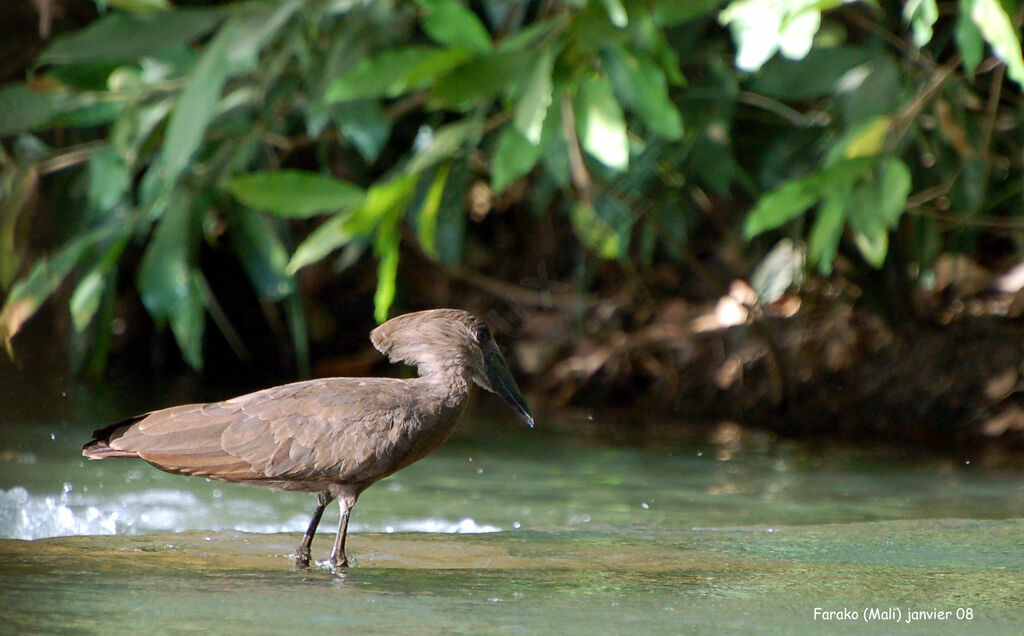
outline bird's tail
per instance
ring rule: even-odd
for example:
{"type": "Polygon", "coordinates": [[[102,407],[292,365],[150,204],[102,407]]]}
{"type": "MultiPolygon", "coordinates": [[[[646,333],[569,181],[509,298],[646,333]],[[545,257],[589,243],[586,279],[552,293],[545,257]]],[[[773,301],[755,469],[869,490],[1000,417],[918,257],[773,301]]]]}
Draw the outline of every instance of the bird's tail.
{"type": "Polygon", "coordinates": [[[82,454],[89,459],[98,460],[116,457],[125,457],[129,458],[138,457],[137,452],[112,448],[109,444],[112,437],[126,429],[144,417],[139,416],[98,429],[91,434],[93,438],[82,447],[82,454]]]}

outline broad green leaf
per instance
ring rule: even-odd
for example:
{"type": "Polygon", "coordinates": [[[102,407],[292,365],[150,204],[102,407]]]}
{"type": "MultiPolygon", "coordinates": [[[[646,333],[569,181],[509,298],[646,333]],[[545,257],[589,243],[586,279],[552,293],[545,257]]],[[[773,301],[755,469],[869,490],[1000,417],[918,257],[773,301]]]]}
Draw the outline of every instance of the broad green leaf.
{"type": "Polygon", "coordinates": [[[417,217],[417,233],[421,246],[430,257],[437,258],[437,236],[438,214],[440,210],[446,183],[451,170],[451,162],[446,162],[439,167],[424,197],[420,211],[417,217]]]}
{"type": "Polygon", "coordinates": [[[17,274],[21,261],[16,244],[16,230],[21,216],[37,187],[38,173],[35,164],[6,170],[0,177],[0,288],[6,290],[17,274]]]}
{"type": "Polygon", "coordinates": [[[554,49],[548,48],[541,55],[526,82],[524,90],[516,103],[513,121],[514,125],[530,144],[535,146],[539,144],[543,128],[544,119],[552,102],[552,71],[556,53],[554,49]]]}
{"type": "Polygon", "coordinates": [[[906,164],[898,158],[893,157],[886,162],[878,189],[880,198],[878,214],[888,228],[895,228],[906,207],[906,202],[912,187],[912,179],[910,171],[906,164]]]}
{"type": "Polygon", "coordinates": [[[88,163],[89,188],[87,197],[89,208],[98,213],[103,213],[111,210],[122,201],[131,185],[131,175],[127,163],[117,150],[112,146],[107,146],[92,154],[88,163]]]}
{"type": "Polygon", "coordinates": [[[69,100],[69,93],[63,89],[35,90],[23,84],[11,84],[0,88],[0,137],[41,129],[50,124],[54,118],[64,110],[69,100]]]}
{"type": "Polygon", "coordinates": [[[575,103],[578,130],[583,148],[592,156],[610,168],[617,170],[626,170],[629,162],[629,146],[625,121],[622,111],[615,97],[608,79],[602,76],[592,76],[581,82],[575,103]]]}
{"type": "Polygon", "coordinates": [[[498,43],[497,48],[498,52],[509,52],[522,51],[533,46],[556,30],[564,29],[567,22],[567,13],[560,13],[552,17],[538,21],[526,27],[507,36],[498,43]]]}
{"type": "Polygon", "coordinates": [[[488,53],[493,47],[490,36],[485,27],[476,14],[455,0],[417,0],[425,13],[421,23],[425,32],[435,41],[450,48],[461,48],[481,53],[488,53]]]}
{"type": "Polygon", "coordinates": [[[400,233],[392,223],[379,234],[374,246],[374,250],[379,260],[378,265],[378,279],[374,297],[375,318],[378,323],[386,321],[397,291],[397,276],[399,260],[400,233]]]}
{"type": "Polygon", "coordinates": [[[174,198],[161,219],[157,224],[138,269],[137,283],[143,303],[155,321],[160,322],[169,319],[182,304],[188,302],[192,289],[190,280],[198,230],[198,220],[191,207],[191,199],[183,194],[174,198]]]}
{"type": "Polygon", "coordinates": [[[348,182],[318,173],[296,170],[281,170],[237,175],[226,180],[223,185],[235,198],[248,206],[284,217],[303,218],[333,212],[359,204],[367,194],[363,189],[348,182]]]}
{"type": "Polygon", "coordinates": [[[419,174],[408,174],[370,187],[362,204],[349,212],[336,215],[325,222],[306,238],[297,248],[286,268],[287,274],[293,274],[303,267],[320,260],[336,249],[352,241],[355,237],[368,235],[378,228],[388,217],[389,213],[396,214],[395,210],[403,211],[414,195],[419,174]]]}
{"type": "Polygon", "coordinates": [[[75,331],[80,333],[88,327],[99,308],[101,299],[107,283],[107,277],[101,267],[95,267],[80,281],[70,299],[69,307],[72,318],[72,323],[75,331]]]}
{"type": "Polygon", "coordinates": [[[240,210],[232,210],[228,217],[229,227],[232,247],[245,269],[254,288],[262,300],[279,301],[297,291],[297,286],[293,277],[286,271],[288,255],[275,227],[266,217],[258,213],[240,210]]]}
{"type": "Polygon", "coordinates": [[[342,103],[338,104],[335,120],[342,133],[356,148],[365,161],[369,163],[375,162],[390,138],[392,123],[382,106],[376,100],[361,100],[342,103]]]}
{"type": "Polygon", "coordinates": [[[354,239],[359,233],[353,229],[352,212],[344,212],[335,215],[327,220],[302,241],[293,254],[285,270],[290,276],[307,265],[320,261],[336,249],[345,245],[354,239]]]}
{"type": "Polygon", "coordinates": [[[53,254],[36,260],[28,275],[14,283],[0,311],[0,337],[9,348],[11,340],[21,327],[54,292],[77,264],[86,252],[110,236],[116,228],[109,226],[104,226],[77,236],[66,243],[53,254]]]}
{"type": "Polygon", "coordinates": [[[1021,45],[1015,29],[1014,24],[999,0],[972,0],[970,16],[997,57],[1007,65],[1007,75],[1019,84],[1024,87],[1024,58],[1022,58],[1021,45]]]}
{"type": "Polygon", "coordinates": [[[863,181],[856,184],[851,190],[846,204],[851,233],[854,243],[867,263],[876,269],[881,267],[884,262],[888,248],[888,228],[880,210],[883,193],[879,191],[877,182],[872,181],[863,181]]]}
{"type": "Polygon", "coordinates": [[[168,321],[185,361],[196,370],[202,367],[202,338],[205,321],[203,290],[195,279],[194,250],[196,245],[197,219],[191,207],[191,198],[180,194],[171,199],[166,211],[156,228],[139,266],[137,284],[143,304],[158,325],[168,321]]]}
{"type": "Polygon", "coordinates": [[[601,0],[604,6],[610,21],[615,27],[623,28],[627,26],[629,21],[627,12],[621,0],[601,0]]]}
{"type": "Polygon", "coordinates": [[[409,91],[418,90],[430,85],[439,76],[459,66],[472,57],[472,52],[462,49],[448,49],[419,45],[414,45],[383,52],[377,56],[363,59],[349,72],[332,82],[324,97],[326,102],[337,102],[380,97],[395,97],[409,91]]]}
{"type": "Polygon", "coordinates": [[[459,110],[468,110],[482,103],[492,101],[501,93],[516,85],[518,78],[524,76],[530,69],[529,60],[533,59],[532,52],[494,53],[477,57],[439,78],[431,90],[428,106],[434,108],[445,108],[459,110]]]}
{"type": "Polygon", "coordinates": [[[813,186],[813,180],[806,178],[790,181],[773,191],[761,197],[754,209],[749,213],[744,225],[744,235],[749,239],[767,231],[775,229],[806,212],[810,207],[819,201],[820,195],[813,186]]]}
{"type": "Polygon", "coordinates": [[[888,249],[888,232],[883,228],[877,227],[873,227],[868,232],[854,230],[852,234],[854,242],[865,261],[871,266],[876,269],[881,268],[885,261],[888,249]]]}
{"type": "Polygon", "coordinates": [[[751,275],[750,283],[757,293],[760,300],[765,305],[775,302],[791,287],[802,283],[805,260],[804,250],[788,238],[782,238],[758,264],[751,275]]]}
{"type": "Polygon", "coordinates": [[[846,193],[837,193],[827,198],[819,210],[809,236],[808,262],[812,265],[816,265],[821,273],[826,276],[831,274],[846,218],[846,193]]]}
{"type": "Polygon", "coordinates": [[[970,16],[970,6],[971,0],[960,0],[956,26],[954,35],[957,45],[963,58],[963,67],[969,79],[974,80],[974,71],[982,61],[984,50],[984,40],[980,31],[970,16]]]}
{"type": "Polygon", "coordinates": [[[126,11],[136,12],[151,11],[165,11],[173,8],[168,0],[103,0],[109,7],[126,11]]]}
{"type": "Polygon", "coordinates": [[[619,96],[628,107],[639,115],[650,130],[670,140],[678,140],[683,134],[682,118],[678,110],[669,98],[667,81],[660,67],[643,53],[635,55],[622,47],[609,48],[608,65],[609,75],[619,96]]]}
{"type": "Polygon", "coordinates": [[[910,24],[915,44],[919,48],[924,46],[932,40],[933,28],[938,19],[939,14],[936,0],[907,0],[903,7],[903,20],[910,24]]]}
{"type": "Polygon", "coordinates": [[[525,175],[531,171],[543,152],[543,145],[532,145],[514,126],[506,126],[498,139],[492,160],[492,187],[494,191],[500,193],[513,181],[525,175]]]}
{"type": "Polygon", "coordinates": [[[574,230],[578,238],[601,258],[608,259],[615,259],[622,255],[623,247],[620,241],[618,232],[605,220],[598,215],[594,207],[588,203],[580,200],[572,209],[570,217],[574,230]]]}
{"type": "Polygon", "coordinates": [[[851,45],[813,48],[803,60],[795,61],[780,57],[770,59],[751,79],[751,90],[762,95],[788,102],[818,99],[836,93],[840,85],[850,77],[848,73],[871,60],[873,53],[869,48],[851,45]]]}
{"type": "Polygon", "coordinates": [[[123,62],[134,61],[144,56],[150,56],[175,46],[187,45],[212,30],[231,13],[226,8],[218,7],[142,13],[110,13],[78,31],[55,37],[50,45],[45,48],[37,60],[37,64],[44,65],[81,64],[91,62],[123,62]]]}
{"type": "Polygon", "coordinates": [[[437,256],[440,261],[449,266],[458,265],[462,256],[465,239],[465,228],[467,216],[465,205],[465,197],[474,176],[467,157],[463,156],[451,163],[451,172],[443,192],[437,217],[436,241],[435,239],[437,256]]]}
{"type": "Polygon", "coordinates": [[[259,50],[298,9],[298,2],[283,2],[274,10],[241,15],[232,18],[220,29],[199,59],[170,117],[165,135],[165,142],[157,165],[148,169],[142,189],[145,199],[167,194],[185,169],[200,146],[208,124],[216,112],[223,86],[228,78],[255,65],[259,50]]]}
{"type": "Polygon", "coordinates": [[[417,173],[443,160],[451,157],[463,148],[468,140],[478,135],[481,129],[481,123],[475,119],[467,119],[443,126],[430,134],[429,138],[410,160],[405,168],[405,172],[412,173],[417,173]]]}

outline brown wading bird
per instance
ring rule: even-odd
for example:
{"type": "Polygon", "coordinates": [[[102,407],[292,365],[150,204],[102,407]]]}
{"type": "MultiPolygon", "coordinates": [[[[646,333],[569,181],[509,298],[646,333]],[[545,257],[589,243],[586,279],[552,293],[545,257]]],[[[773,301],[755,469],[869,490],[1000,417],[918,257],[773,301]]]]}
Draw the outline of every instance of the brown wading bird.
{"type": "Polygon", "coordinates": [[[503,398],[532,428],[534,419],[486,324],[462,310],[440,309],[401,315],[379,326],[370,333],[373,345],[393,362],[404,362],[418,367],[419,377],[408,379],[374,378],[330,378],[291,383],[216,403],[183,405],[147,413],[95,431],[82,452],[89,459],[140,458],[164,471],[272,489],[315,492],[316,508],[295,557],[300,564],[309,565],[311,543],[326,505],[337,498],[341,509],[340,523],[329,562],[332,567],[346,567],[345,540],[349,515],[360,494],[373,483],[428,455],[450,436],[467,401],[472,381],[503,398]]]}

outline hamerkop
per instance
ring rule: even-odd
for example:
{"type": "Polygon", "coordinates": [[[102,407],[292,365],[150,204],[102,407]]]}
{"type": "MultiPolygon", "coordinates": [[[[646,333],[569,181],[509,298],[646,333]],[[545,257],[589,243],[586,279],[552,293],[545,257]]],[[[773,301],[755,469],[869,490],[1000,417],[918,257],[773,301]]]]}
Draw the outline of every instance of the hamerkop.
{"type": "Polygon", "coordinates": [[[440,309],[408,314],[391,319],[370,332],[371,343],[393,362],[404,362],[418,367],[419,377],[408,379],[376,378],[330,378],[291,383],[215,403],[183,405],[147,413],[95,431],[82,452],[88,459],[140,458],[164,471],[274,489],[316,493],[316,509],[296,554],[296,561],[308,566],[311,543],[325,507],[336,498],[341,508],[340,523],[329,561],[332,567],[346,567],[345,542],[350,511],[365,488],[428,455],[450,436],[467,401],[472,382],[502,397],[532,427],[534,419],[486,324],[462,310],[440,309]]]}

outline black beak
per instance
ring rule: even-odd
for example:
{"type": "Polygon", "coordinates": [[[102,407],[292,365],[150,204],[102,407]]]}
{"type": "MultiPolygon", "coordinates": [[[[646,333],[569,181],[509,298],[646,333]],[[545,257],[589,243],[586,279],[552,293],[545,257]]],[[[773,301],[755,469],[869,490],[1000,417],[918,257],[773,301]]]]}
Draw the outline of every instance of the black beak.
{"type": "Polygon", "coordinates": [[[499,395],[502,399],[518,413],[531,428],[534,426],[534,419],[526,402],[520,391],[510,370],[504,358],[498,349],[495,347],[485,353],[485,373],[493,391],[499,395]]]}

